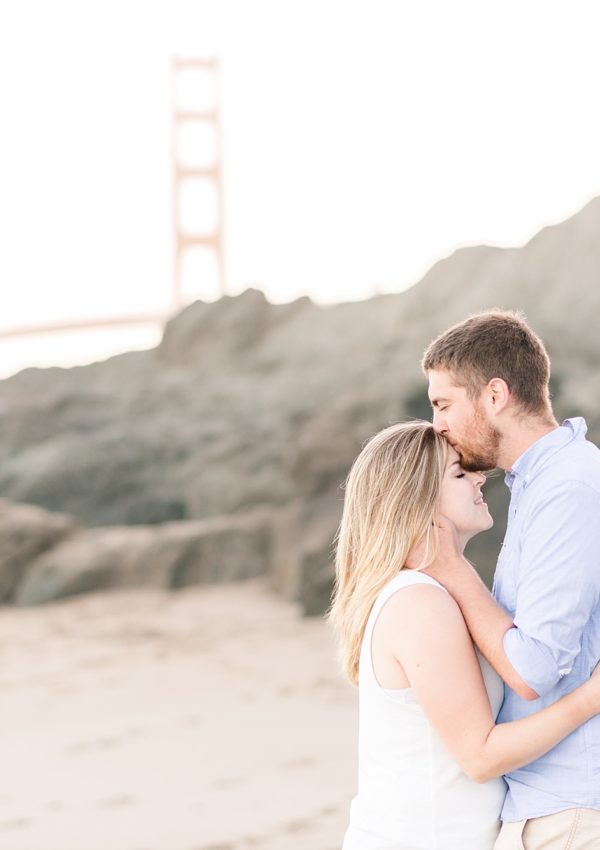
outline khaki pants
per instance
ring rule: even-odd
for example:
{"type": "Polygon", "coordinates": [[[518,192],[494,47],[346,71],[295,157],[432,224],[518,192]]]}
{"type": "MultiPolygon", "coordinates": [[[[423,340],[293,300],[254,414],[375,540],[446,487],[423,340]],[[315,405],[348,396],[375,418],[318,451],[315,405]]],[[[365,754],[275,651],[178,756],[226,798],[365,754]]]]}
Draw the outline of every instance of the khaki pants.
{"type": "Polygon", "coordinates": [[[600,811],[587,808],[574,808],[546,816],[514,822],[504,822],[493,850],[600,850],[600,811]]]}

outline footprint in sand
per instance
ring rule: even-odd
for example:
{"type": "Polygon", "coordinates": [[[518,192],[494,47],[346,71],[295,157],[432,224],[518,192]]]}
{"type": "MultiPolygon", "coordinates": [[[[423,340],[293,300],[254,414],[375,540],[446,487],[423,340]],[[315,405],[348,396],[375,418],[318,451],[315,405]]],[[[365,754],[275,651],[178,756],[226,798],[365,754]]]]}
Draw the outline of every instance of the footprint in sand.
{"type": "Polygon", "coordinates": [[[245,780],[243,777],[229,777],[214,781],[211,785],[211,788],[215,790],[225,790],[225,789],[237,787],[244,784],[245,780]]]}
{"type": "Polygon", "coordinates": [[[281,763],[280,767],[286,769],[294,770],[312,766],[316,764],[317,760],[311,757],[299,757],[297,758],[291,759],[285,762],[281,763]]]}
{"type": "Polygon", "coordinates": [[[108,749],[118,747],[121,743],[121,739],[116,736],[106,736],[93,741],[87,740],[76,741],[70,744],[65,748],[64,752],[71,755],[75,755],[85,753],[95,749],[108,749]]]}
{"type": "Polygon", "coordinates": [[[92,745],[90,741],[75,741],[67,746],[64,751],[65,753],[70,754],[78,754],[83,753],[89,750],[92,745]]]}
{"type": "Polygon", "coordinates": [[[116,735],[106,736],[93,740],[84,740],[74,741],[65,748],[64,752],[71,755],[75,755],[85,753],[95,749],[113,749],[134,738],[141,738],[145,736],[145,729],[142,727],[132,727],[126,727],[121,736],[116,735]]]}
{"type": "Polygon", "coordinates": [[[191,850],[235,850],[234,844],[229,843],[221,843],[217,844],[203,845],[201,847],[193,848],[191,850]]]}
{"type": "Polygon", "coordinates": [[[285,832],[290,833],[295,833],[303,831],[310,828],[312,825],[310,821],[306,820],[295,820],[287,823],[283,828],[285,832]]]}
{"type": "Polygon", "coordinates": [[[122,795],[118,795],[98,801],[96,805],[100,808],[113,808],[124,807],[132,805],[135,803],[135,798],[129,795],[123,794],[122,795]]]}
{"type": "Polygon", "coordinates": [[[30,818],[24,817],[16,817],[0,821],[0,829],[2,830],[9,831],[21,829],[25,829],[31,826],[33,822],[30,818]]]}
{"type": "Polygon", "coordinates": [[[98,738],[96,741],[96,746],[102,749],[113,748],[117,747],[121,744],[121,740],[116,736],[105,736],[107,737],[98,738]]]}
{"type": "Polygon", "coordinates": [[[202,847],[196,847],[192,850],[235,850],[234,844],[203,844],[202,847]]]}
{"type": "Polygon", "coordinates": [[[342,807],[341,806],[335,807],[337,806],[328,806],[320,810],[319,815],[325,817],[336,815],[341,811],[342,807]]]}
{"type": "Polygon", "coordinates": [[[186,727],[190,728],[194,728],[202,725],[204,719],[199,715],[186,715],[181,718],[181,724],[186,727]]]}

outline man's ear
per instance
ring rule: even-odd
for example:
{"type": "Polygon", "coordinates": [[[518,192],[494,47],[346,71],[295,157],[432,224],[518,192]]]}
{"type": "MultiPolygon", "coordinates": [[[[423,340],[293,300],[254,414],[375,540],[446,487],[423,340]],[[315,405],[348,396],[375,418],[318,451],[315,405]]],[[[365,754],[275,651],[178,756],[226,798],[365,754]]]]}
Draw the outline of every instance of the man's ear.
{"type": "Polygon", "coordinates": [[[510,400],[511,393],[506,381],[500,378],[492,378],[488,383],[484,391],[488,409],[492,415],[497,415],[505,409],[510,400]]]}

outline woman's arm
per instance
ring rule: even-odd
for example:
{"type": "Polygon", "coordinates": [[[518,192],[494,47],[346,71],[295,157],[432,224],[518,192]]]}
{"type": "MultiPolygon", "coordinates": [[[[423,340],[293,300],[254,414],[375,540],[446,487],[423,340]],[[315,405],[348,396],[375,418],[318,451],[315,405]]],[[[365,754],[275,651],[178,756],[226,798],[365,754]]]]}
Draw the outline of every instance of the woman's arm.
{"type": "Polygon", "coordinates": [[[463,770],[476,782],[483,782],[531,762],[549,750],[584,722],[600,711],[600,678],[594,677],[574,691],[551,706],[521,720],[496,725],[493,716],[472,641],[458,606],[449,594],[434,586],[419,584],[395,593],[383,608],[375,627],[378,632],[378,640],[388,646],[407,677],[415,696],[433,727],[463,770]]]}

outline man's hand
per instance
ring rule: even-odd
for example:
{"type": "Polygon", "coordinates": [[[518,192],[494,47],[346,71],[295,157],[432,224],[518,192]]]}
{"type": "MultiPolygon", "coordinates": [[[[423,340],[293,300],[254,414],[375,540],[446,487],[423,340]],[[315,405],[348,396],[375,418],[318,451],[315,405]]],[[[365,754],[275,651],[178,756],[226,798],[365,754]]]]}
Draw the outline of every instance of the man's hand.
{"type": "MultiPolygon", "coordinates": [[[[437,516],[436,522],[439,545],[439,553],[423,571],[443,585],[458,603],[474,641],[489,663],[515,692],[525,700],[538,699],[538,694],[521,678],[507,657],[503,645],[504,634],[513,627],[512,617],[495,602],[474,568],[463,556],[456,528],[447,517],[437,516]]],[[[423,543],[411,550],[405,566],[413,569],[422,568],[431,556],[427,551],[423,543]]]]}

